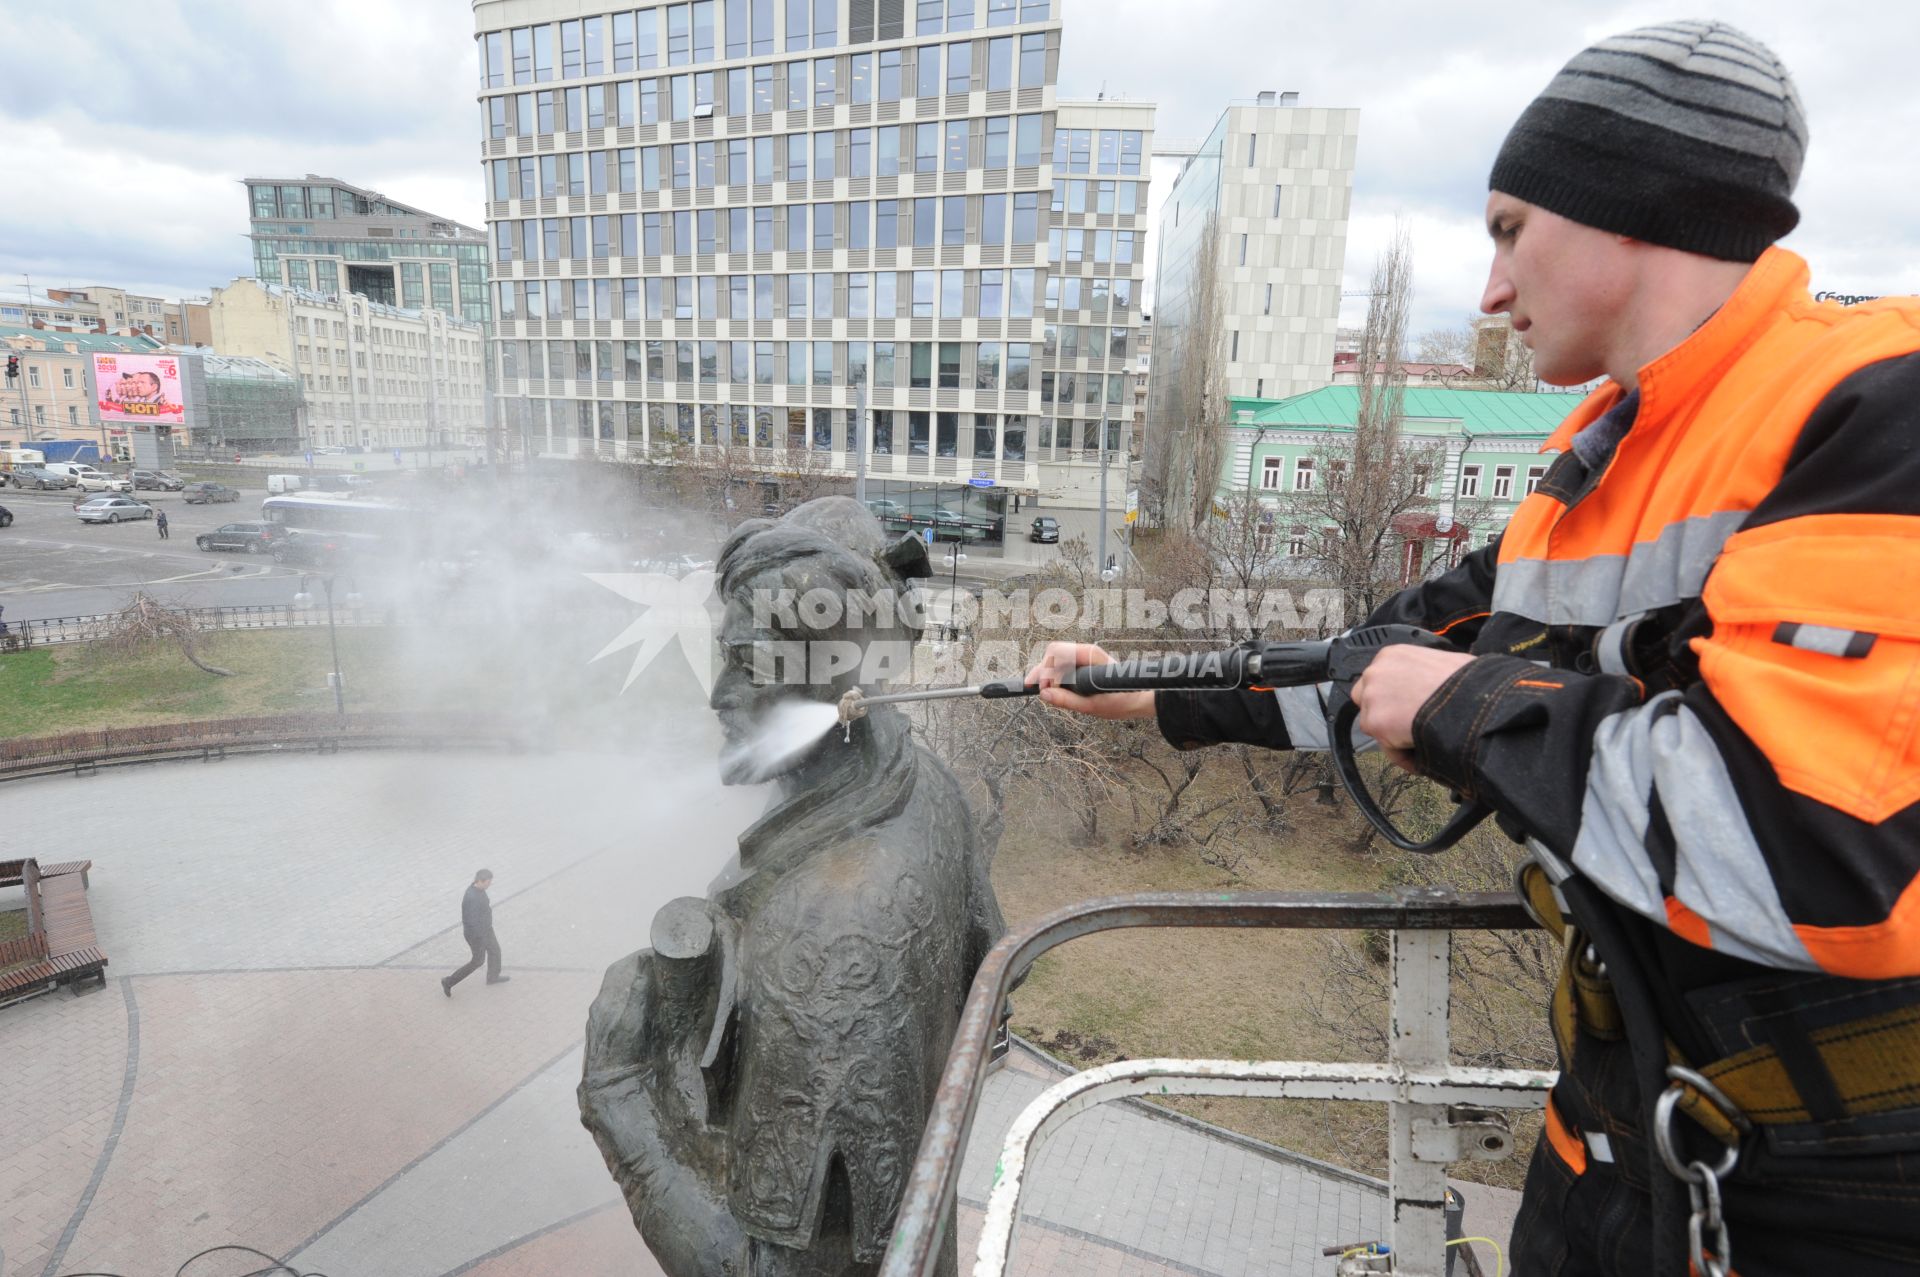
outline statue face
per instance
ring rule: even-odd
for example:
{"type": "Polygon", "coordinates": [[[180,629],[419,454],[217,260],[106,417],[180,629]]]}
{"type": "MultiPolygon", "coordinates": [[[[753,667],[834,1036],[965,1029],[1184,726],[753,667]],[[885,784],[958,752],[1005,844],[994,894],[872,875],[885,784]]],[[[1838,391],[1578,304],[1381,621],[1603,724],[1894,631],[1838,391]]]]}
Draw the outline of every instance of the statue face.
{"type": "Polygon", "coordinates": [[[718,636],[720,663],[709,700],[723,731],[722,779],[725,784],[756,784],[799,769],[837,740],[838,700],[853,683],[845,678],[819,682],[809,681],[788,666],[778,666],[779,682],[769,679],[763,644],[792,642],[791,637],[754,624],[753,609],[745,597],[729,598],[718,636]]]}

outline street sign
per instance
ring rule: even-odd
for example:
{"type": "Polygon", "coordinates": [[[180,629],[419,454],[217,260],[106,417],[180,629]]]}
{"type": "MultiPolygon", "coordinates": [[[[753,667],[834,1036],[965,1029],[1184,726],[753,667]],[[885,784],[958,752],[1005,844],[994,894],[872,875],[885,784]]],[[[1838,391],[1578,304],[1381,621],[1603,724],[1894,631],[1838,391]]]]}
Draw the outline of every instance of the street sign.
{"type": "Polygon", "coordinates": [[[394,464],[398,466],[402,464],[402,456],[400,448],[394,448],[393,455],[394,464]]]}
{"type": "Polygon", "coordinates": [[[929,546],[933,544],[935,539],[935,529],[930,526],[923,530],[924,540],[929,546]]]}
{"type": "Polygon", "coordinates": [[[305,464],[310,467],[314,464],[314,456],[313,451],[309,450],[304,453],[305,459],[305,464]]]}
{"type": "Polygon", "coordinates": [[[978,475],[969,479],[969,485],[976,488],[990,488],[994,486],[994,481],[990,476],[978,475]]]}

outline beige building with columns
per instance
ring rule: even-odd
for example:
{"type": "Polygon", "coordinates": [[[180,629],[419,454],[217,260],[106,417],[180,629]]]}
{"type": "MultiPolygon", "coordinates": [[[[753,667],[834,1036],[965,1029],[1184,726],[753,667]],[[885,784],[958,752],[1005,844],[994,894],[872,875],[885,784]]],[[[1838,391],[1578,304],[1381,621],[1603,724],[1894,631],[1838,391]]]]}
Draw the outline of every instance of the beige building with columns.
{"type": "Polygon", "coordinates": [[[309,446],[362,446],[372,448],[484,445],[483,374],[485,339],[481,325],[454,319],[438,311],[395,308],[355,295],[339,298],[240,279],[214,292],[210,305],[213,346],[221,355],[253,357],[291,372],[299,379],[308,414],[309,446]]]}

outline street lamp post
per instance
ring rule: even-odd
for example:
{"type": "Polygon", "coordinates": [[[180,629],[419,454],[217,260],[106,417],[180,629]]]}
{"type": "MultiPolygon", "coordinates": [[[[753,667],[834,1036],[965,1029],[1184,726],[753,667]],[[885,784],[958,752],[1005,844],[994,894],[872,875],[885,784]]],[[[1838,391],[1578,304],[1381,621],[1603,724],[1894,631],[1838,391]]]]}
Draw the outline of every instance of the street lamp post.
{"type": "MultiPolygon", "coordinates": [[[[326,594],[330,649],[333,669],[331,679],[338,717],[344,718],[344,690],[338,650],[334,606],[334,576],[329,574],[317,577],[323,585],[326,594]]],[[[295,605],[303,608],[311,606],[313,598],[308,587],[313,577],[302,575],[301,587],[294,597],[295,605]]],[[[343,601],[350,607],[358,607],[361,596],[351,588],[343,601]]]]}
{"type": "Polygon", "coordinates": [[[958,641],[957,615],[957,568],[967,557],[956,543],[948,552],[946,562],[950,569],[949,608],[947,631],[949,640],[958,641]]]}

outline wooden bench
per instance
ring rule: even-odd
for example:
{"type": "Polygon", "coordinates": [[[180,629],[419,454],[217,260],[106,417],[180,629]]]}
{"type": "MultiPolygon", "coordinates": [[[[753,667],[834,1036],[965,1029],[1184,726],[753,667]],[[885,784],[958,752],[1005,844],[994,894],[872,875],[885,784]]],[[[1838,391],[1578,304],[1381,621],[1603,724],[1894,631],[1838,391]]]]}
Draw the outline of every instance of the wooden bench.
{"type": "Polygon", "coordinates": [[[96,980],[104,986],[107,959],[98,946],[87,898],[89,861],[58,862],[59,873],[46,875],[32,858],[21,861],[0,862],[0,884],[24,886],[27,906],[28,935],[0,943],[0,1004],[34,996],[64,985],[96,980]]]}
{"type": "MultiPolygon", "coordinates": [[[[83,886],[90,886],[89,876],[92,863],[91,859],[60,862],[38,863],[38,872],[41,879],[70,874],[80,874],[83,886]]],[[[22,885],[24,860],[0,860],[0,887],[22,885]]]]}

